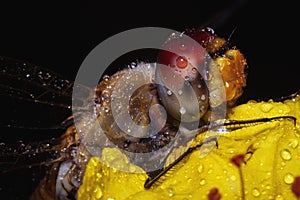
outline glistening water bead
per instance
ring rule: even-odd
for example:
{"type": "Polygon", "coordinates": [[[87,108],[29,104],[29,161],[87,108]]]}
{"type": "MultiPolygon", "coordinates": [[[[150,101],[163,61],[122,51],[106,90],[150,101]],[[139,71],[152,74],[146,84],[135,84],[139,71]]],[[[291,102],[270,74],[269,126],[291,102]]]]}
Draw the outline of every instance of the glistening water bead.
{"type": "Polygon", "coordinates": [[[285,149],[281,151],[280,154],[281,158],[284,160],[290,160],[292,157],[291,152],[287,149],[285,149]]]}
{"type": "Polygon", "coordinates": [[[186,68],[188,65],[188,61],[185,57],[179,56],[178,56],[176,60],[176,66],[179,68],[186,68]]]}

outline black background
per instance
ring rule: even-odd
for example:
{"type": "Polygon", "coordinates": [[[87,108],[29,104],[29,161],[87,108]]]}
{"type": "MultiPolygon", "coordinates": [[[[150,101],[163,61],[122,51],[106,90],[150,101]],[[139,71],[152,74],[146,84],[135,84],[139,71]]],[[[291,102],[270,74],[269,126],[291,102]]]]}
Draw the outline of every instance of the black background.
{"type": "Polygon", "coordinates": [[[261,4],[257,1],[235,0],[228,1],[208,1],[182,2],[178,3],[172,2],[165,5],[152,1],[134,3],[122,2],[112,2],[108,4],[100,1],[84,1],[74,4],[35,3],[31,4],[25,3],[11,3],[11,5],[1,7],[0,54],[26,60],[41,66],[51,69],[60,73],[68,79],[74,79],[77,71],[85,57],[93,48],[104,40],[122,31],[138,27],[151,26],[163,27],[181,31],[187,28],[196,28],[201,26],[226,7],[232,16],[223,20],[216,20],[220,23],[215,29],[218,34],[226,38],[235,30],[231,38],[231,43],[235,45],[245,54],[248,64],[248,82],[242,99],[266,99],[291,94],[300,87],[297,74],[299,50],[300,43],[298,25],[299,16],[296,5],[291,1],[265,1],[261,4]],[[239,3],[243,4],[234,13],[229,10],[239,3]]]}
{"type": "MultiPolygon", "coordinates": [[[[120,32],[134,28],[151,26],[168,28],[181,31],[187,28],[194,28],[201,27],[218,13],[222,12],[230,17],[225,18],[223,15],[211,24],[218,35],[227,38],[233,33],[230,39],[231,43],[237,46],[246,57],[248,65],[248,81],[242,97],[240,103],[250,100],[265,100],[291,94],[300,88],[298,72],[299,65],[299,49],[300,45],[298,25],[299,15],[296,4],[291,1],[266,1],[262,4],[257,1],[224,1],[219,1],[193,1],[169,2],[164,5],[160,2],[148,1],[141,1],[134,3],[111,1],[107,4],[100,1],[83,1],[76,3],[57,3],[35,2],[31,3],[25,2],[12,2],[5,4],[1,3],[0,9],[0,55],[21,59],[52,70],[61,74],[68,79],[74,80],[77,71],[84,59],[92,49],[104,40],[120,32]],[[231,10],[241,2],[242,6],[233,11],[231,10]]],[[[31,186],[28,182],[24,190],[31,186]]],[[[1,130],[2,137],[6,132],[1,130]]],[[[5,117],[5,112],[0,115],[5,117]]],[[[12,181],[12,186],[17,182],[12,181]]],[[[35,110],[36,113],[42,110],[35,110]]]]}

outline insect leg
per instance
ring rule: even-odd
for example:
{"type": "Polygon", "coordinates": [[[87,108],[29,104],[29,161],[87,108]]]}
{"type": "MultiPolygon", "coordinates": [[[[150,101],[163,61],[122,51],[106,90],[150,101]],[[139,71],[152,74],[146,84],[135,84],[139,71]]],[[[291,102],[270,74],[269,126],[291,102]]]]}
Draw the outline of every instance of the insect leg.
{"type": "Polygon", "coordinates": [[[282,101],[283,101],[296,98],[296,96],[300,95],[300,88],[299,90],[295,92],[295,93],[291,95],[285,96],[278,98],[274,99],[273,101],[277,102],[282,101]]]}
{"type": "Polygon", "coordinates": [[[292,116],[275,116],[277,117],[263,118],[256,119],[242,120],[231,120],[220,123],[216,123],[211,126],[214,128],[218,128],[223,126],[224,127],[230,130],[234,130],[242,128],[260,124],[261,123],[269,122],[273,121],[286,119],[287,120],[291,120],[295,123],[293,124],[296,125],[296,117],[292,116]]]}
{"type": "MultiPolygon", "coordinates": [[[[202,133],[210,128],[213,130],[213,129],[217,129],[221,127],[225,127],[226,129],[233,130],[239,129],[245,127],[256,125],[263,123],[277,120],[281,120],[285,119],[289,120],[293,120],[294,124],[296,123],[296,118],[292,116],[276,116],[278,117],[264,118],[248,120],[232,120],[220,123],[212,123],[210,126],[206,125],[199,129],[200,130],[198,134],[202,133]]],[[[145,181],[144,186],[145,189],[148,189],[157,181],[171,169],[186,157],[199,148],[205,144],[212,142],[216,142],[216,146],[218,147],[218,142],[216,137],[213,137],[208,139],[204,142],[202,142],[194,146],[190,147],[181,155],[169,165],[155,171],[149,172],[148,173],[148,179],[145,181]]]]}
{"type": "Polygon", "coordinates": [[[177,159],[167,166],[152,172],[148,172],[148,179],[145,181],[144,186],[145,189],[149,189],[156,181],[164,175],[172,168],[185,158],[186,156],[190,155],[193,151],[207,143],[209,143],[213,141],[217,143],[217,138],[211,138],[195,146],[189,148],[180,156],[177,159]]]}

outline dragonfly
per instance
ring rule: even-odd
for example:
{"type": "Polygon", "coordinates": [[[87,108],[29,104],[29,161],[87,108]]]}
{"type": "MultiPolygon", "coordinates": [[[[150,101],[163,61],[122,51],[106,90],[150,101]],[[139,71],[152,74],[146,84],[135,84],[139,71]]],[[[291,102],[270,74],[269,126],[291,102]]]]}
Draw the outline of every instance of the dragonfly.
{"type": "MultiPolygon", "coordinates": [[[[8,138],[4,138],[1,144],[1,152],[3,152],[1,162],[1,175],[4,182],[2,190],[5,194],[12,195],[18,194],[22,200],[25,195],[30,195],[38,185],[41,177],[47,177],[43,180],[50,182],[52,186],[49,195],[53,197],[57,190],[56,185],[61,185],[61,190],[64,196],[74,198],[76,191],[72,191],[73,186],[78,187],[84,169],[84,165],[87,163],[89,156],[86,150],[79,151],[83,155],[78,155],[78,138],[76,138],[76,130],[67,129],[72,126],[73,120],[71,116],[71,92],[74,85],[72,81],[67,80],[58,74],[26,62],[2,57],[1,61],[5,66],[0,75],[7,77],[0,80],[5,80],[1,90],[6,97],[8,97],[7,102],[11,103],[11,96],[15,101],[13,104],[5,113],[10,113],[13,117],[9,115],[3,119],[1,123],[5,131],[12,130],[22,133],[16,137],[23,139],[11,147],[8,144],[14,139],[8,138]],[[66,181],[73,184],[71,187],[67,188],[60,183],[57,184],[57,173],[63,178],[70,167],[70,162],[79,156],[84,157],[79,169],[72,169],[73,174],[68,177],[78,180],[66,181]],[[37,179],[29,182],[35,185],[30,189],[22,184],[20,187],[13,187],[17,181],[17,176],[22,177],[23,173],[17,174],[11,184],[7,184],[11,174],[17,173],[20,169],[29,173],[29,179],[37,179]],[[27,114],[33,110],[28,109],[27,104],[37,106],[36,110],[41,111],[40,106],[44,109],[42,113],[45,113],[56,116],[48,118],[53,120],[42,120],[45,116],[41,114],[32,119],[27,114]],[[26,145],[28,138],[24,137],[26,130],[37,137],[36,141],[26,145]],[[25,110],[25,112],[16,112],[15,108],[21,104],[21,110],[25,110]],[[60,170],[59,164],[64,163],[64,170],[60,170]],[[9,120],[16,116],[20,117],[16,121],[9,120]],[[25,194],[20,194],[23,188],[25,194]],[[68,137],[63,136],[67,132],[68,137]],[[42,121],[47,124],[41,125],[42,121]],[[71,140],[66,142],[66,138],[71,140]],[[55,112],[52,111],[55,107],[55,112]]],[[[160,177],[154,175],[149,184],[160,177]]],[[[46,186],[45,182],[41,182],[39,189],[43,186],[46,186]]],[[[88,94],[92,91],[86,90],[88,94]]],[[[175,164],[177,163],[173,163],[170,168],[175,164]]],[[[45,192],[45,189],[40,190],[45,192]]]]}
{"type": "MultiPolygon", "coordinates": [[[[38,139],[27,144],[26,141],[20,141],[12,146],[8,145],[10,141],[4,138],[1,144],[1,180],[4,180],[2,191],[8,195],[20,194],[20,198],[25,197],[22,195],[31,195],[31,199],[55,199],[56,197],[69,199],[76,198],[76,193],[81,183],[85,169],[91,155],[84,145],[81,144],[78,134],[78,130],[74,126],[74,116],[70,115],[71,109],[72,91],[74,83],[53,72],[26,62],[5,57],[1,57],[1,78],[2,96],[9,102],[13,98],[13,106],[6,108],[6,113],[10,113],[14,117],[18,116],[17,121],[2,120],[2,127],[9,129],[27,130],[33,132],[37,131],[39,136],[46,137],[38,139]],[[21,185],[18,187],[13,187],[17,179],[11,179],[11,175],[21,170],[30,171],[30,179],[37,179],[33,182],[35,187],[30,189],[21,185]],[[49,108],[49,111],[45,110],[41,111],[42,116],[38,116],[34,119],[29,118],[25,120],[20,120],[26,116],[22,116],[14,110],[17,105],[21,105],[21,108],[25,114],[32,112],[23,102],[28,102],[28,104],[41,105],[49,108]],[[48,121],[40,128],[36,125],[32,127],[32,123],[39,124],[44,114],[49,112],[57,107],[59,112],[54,113],[59,116],[55,117],[59,122],[48,121]],[[22,187],[26,190],[21,194],[22,187]]],[[[205,143],[200,143],[197,145],[188,149],[181,155],[166,167],[148,173],[148,178],[145,183],[145,189],[149,189],[160,178],[197,148],[201,147],[205,143]]],[[[136,143],[128,138],[118,141],[127,148],[131,148],[135,151],[144,151],[148,149],[153,150],[162,141],[168,138],[162,134],[162,138],[157,140],[153,139],[148,143],[140,141],[136,143]]],[[[278,118],[264,119],[248,121],[230,121],[212,126],[219,127],[236,125],[241,128],[245,125],[250,124],[286,118],[296,120],[292,117],[283,117],[278,118]]],[[[96,91],[100,93],[100,97],[106,93],[108,86],[114,83],[114,77],[121,77],[123,73],[127,73],[128,68],[116,75],[112,75],[109,82],[105,76],[96,91]]],[[[191,35],[201,36],[205,44],[206,38],[218,38],[210,29],[201,31],[195,30],[186,31],[191,35]]],[[[93,99],[97,102],[101,102],[103,107],[105,107],[103,101],[95,99],[93,90],[83,86],[82,88],[86,94],[85,98],[77,100],[83,104],[89,105],[86,101],[93,99]]],[[[160,62],[168,65],[173,62],[174,56],[163,51],[159,57],[160,62]]],[[[179,61],[175,58],[175,65],[183,69],[188,66],[182,57],[179,61]]],[[[244,78],[244,58],[238,54],[238,63],[241,63],[241,77],[244,78]]],[[[153,91],[153,85],[143,88],[138,96],[143,94],[143,92],[153,91]]],[[[100,119],[110,122],[110,118],[105,119],[106,109],[104,114],[100,112],[100,119]]],[[[211,50],[215,56],[220,56],[213,47],[211,50]]],[[[203,99],[198,103],[201,105],[207,105],[203,99]]],[[[231,98],[228,101],[232,104],[236,100],[231,98]]],[[[168,99],[170,95],[167,90],[165,93],[168,99]]],[[[177,111],[171,110],[176,118],[177,111]]],[[[173,128],[166,127],[167,130],[171,132],[173,128]]],[[[242,81],[239,87],[243,87],[244,83],[242,81]]],[[[217,139],[213,138],[212,140],[217,144],[217,139]]],[[[236,98],[242,95],[238,92],[236,98]]],[[[203,131],[208,126],[202,126],[203,131]]],[[[163,153],[163,159],[168,158],[163,153]]],[[[201,94],[206,91],[198,90],[201,94]]],[[[220,44],[220,39],[215,40],[220,44]]],[[[221,44],[221,52],[224,51],[221,44]]],[[[159,164],[165,164],[165,160],[159,164]]],[[[112,135],[114,132],[107,131],[112,135]]],[[[24,175],[21,171],[20,177],[24,175]]],[[[171,39],[171,44],[175,42],[171,39]]],[[[145,105],[150,103],[146,101],[145,105]]],[[[176,44],[177,38],[174,39],[176,44]]],[[[144,64],[139,64],[137,67],[144,64]]]]}

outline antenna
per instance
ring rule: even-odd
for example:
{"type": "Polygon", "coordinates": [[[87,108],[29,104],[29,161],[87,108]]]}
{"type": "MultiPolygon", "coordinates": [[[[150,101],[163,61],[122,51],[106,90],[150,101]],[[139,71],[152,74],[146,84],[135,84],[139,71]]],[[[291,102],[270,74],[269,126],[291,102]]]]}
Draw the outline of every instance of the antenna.
{"type": "Polygon", "coordinates": [[[215,14],[203,23],[200,27],[200,29],[207,27],[210,27],[215,30],[223,26],[224,26],[229,19],[239,10],[244,6],[245,6],[248,1],[249,0],[235,0],[227,6],[215,14]]]}

